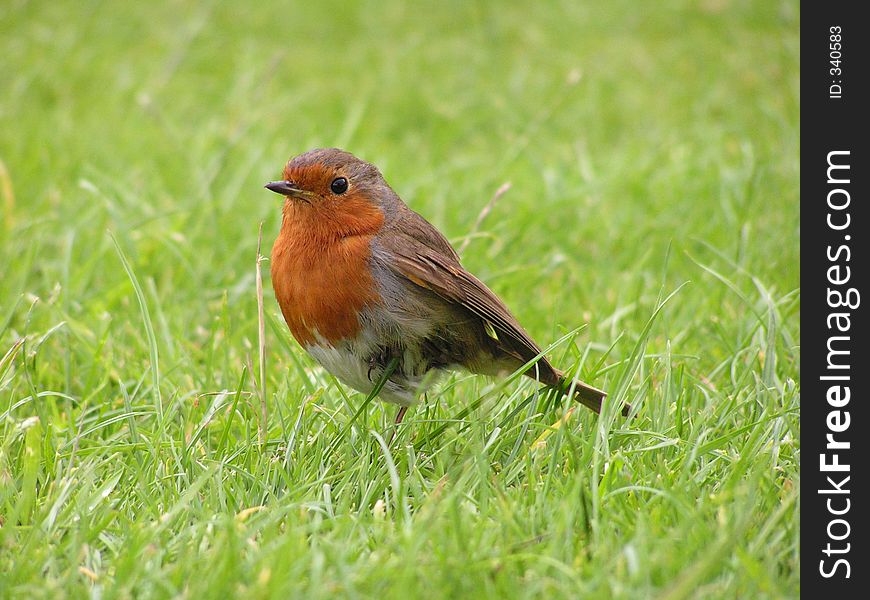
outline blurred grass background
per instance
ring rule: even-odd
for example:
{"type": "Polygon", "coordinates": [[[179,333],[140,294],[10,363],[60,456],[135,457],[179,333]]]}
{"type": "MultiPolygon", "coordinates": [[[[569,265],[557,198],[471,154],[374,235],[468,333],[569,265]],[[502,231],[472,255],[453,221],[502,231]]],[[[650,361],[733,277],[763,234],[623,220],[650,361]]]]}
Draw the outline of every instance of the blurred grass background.
{"type": "Polygon", "coordinates": [[[492,2],[148,3],[3,0],[0,14],[0,595],[24,597],[424,596],[429,597],[796,597],[799,592],[799,5],[795,2],[492,2]],[[533,336],[546,346],[581,325],[586,327],[550,352],[555,361],[640,408],[634,421],[595,416],[534,396],[534,386],[457,376],[413,412],[388,453],[379,439],[394,415],[376,402],[337,444],[362,396],[343,388],[306,358],[284,330],[267,281],[267,419],[263,423],[249,363],[257,364],[257,324],[254,279],[258,222],[264,221],[265,254],[278,231],[279,203],[261,184],[276,177],[289,156],[321,146],[340,146],[378,165],[404,200],[460,244],[497,187],[512,184],[464,251],[463,262],[505,299],[533,336]],[[677,290],[649,328],[645,327],[662,300],[677,290]]]}

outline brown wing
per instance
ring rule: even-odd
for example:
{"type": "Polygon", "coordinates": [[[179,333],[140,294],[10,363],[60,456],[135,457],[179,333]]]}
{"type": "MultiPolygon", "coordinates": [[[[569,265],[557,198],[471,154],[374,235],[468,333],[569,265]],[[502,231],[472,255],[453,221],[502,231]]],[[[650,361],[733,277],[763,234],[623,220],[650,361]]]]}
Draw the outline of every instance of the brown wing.
{"type": "MultiPolygon", "coordinates": [[[[517,359],[522,365],[540,354],[541,350],[520,325],[504,304],[489,288],[460,265],[459,257],[442,234],[422,217],[403,206],[400,214],[387,228],[387,235],[378,236],[378,241],[382,248],[392,256],[387,265],[395,273],[421,287],[431,290],[447,301],[463,307],[482,320],[481,327],[490,327],[496,333],[494,342],[499,350],[517,359]]],[[[600,412],[602,403],[606,393],[585,383],[575,380],[569,381],[544,358],[527,371],[527,375],[544,383],[565,390],[573,387],[576,399],[596,412],[600,412]]],[[[627,403],[622,406],[622,416],[627,416],[632,408],[627,403]]]]}
{"type": "MultiPolygon", "coordinates": [[[[389,235],[379,236],[379,243],[393,258],[389,265],[394,272],[421,287],[431,290],[447,301],[460,305],[478,317],[494,331],[498,347],[519,360],[521,364],[532,359],[542,351],[520,325],[505,305],[489,288],[460,265],[458,256],[445,238],[427,221],[409,209],[398,224],[390,228],[389,235]]],[[[558,381],[558,374],[544,358],[538,363],[541,379],[548,384],[551,377],[558,381]]]]}

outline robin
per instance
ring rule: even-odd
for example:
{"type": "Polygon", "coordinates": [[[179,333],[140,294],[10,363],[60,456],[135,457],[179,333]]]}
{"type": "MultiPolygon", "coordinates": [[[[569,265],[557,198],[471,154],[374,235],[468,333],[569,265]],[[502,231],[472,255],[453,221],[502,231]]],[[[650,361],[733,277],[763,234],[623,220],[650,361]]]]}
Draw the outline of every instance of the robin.
{"type": "MultiPolygon", "coordinates": [[[[393,190],[376,167],[341,149],[314,149],[289,160],[283,171],[283,180],[268,183],[264,187],[284,196],[282,225],[271,254],[271,276],[276,298],[292,335],[316,361],[343,383],[368,395],[390,365],[393,369],[379,392],[380,399],[399,405],[397,425],[427,386],[444,370],[462,368],[474,373],[495,376],[513,372],[540,355],[542,351],[499,298],[485,284],[463,268],[455,250],[435,227],[407,206],[393,190]]],[[[577,400],[598,413],[606,392],[567,377],[542,356],[524,374],[566,394],[571,387],[577,400]]],[[[626,404],[621,413],[627,416],[629,408],[626,404]]]]}

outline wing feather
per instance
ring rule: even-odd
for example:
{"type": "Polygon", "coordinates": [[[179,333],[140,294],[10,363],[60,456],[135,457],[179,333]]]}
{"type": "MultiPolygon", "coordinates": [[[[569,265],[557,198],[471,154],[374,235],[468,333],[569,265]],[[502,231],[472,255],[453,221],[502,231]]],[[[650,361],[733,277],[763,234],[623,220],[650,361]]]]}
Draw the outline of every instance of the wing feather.
{"type": "MultiPolygon", "coordinates": [[[[406,216],[403,227],[393,227],[388,235],[379,236],[378,243],[392,256],[387,267],[416,285],[431,290],[447,301],[462,306],[488,324],[496,332],[498,345],[505,351],[515,356],[523,362],[530,360],[540,353],[541,349],[521,326],[502,301],[482,282],[463,268],[455,252],[444,237],[430,224],[410,210],[412,216],[406,216]],[[408,227],[408,221],[414,222],[408,227]]],[[[538,365],[550,367],[549,363],[544,360],[538,365]]]]}
{"type": "MultiPolygon", "coordinates": [[[[515,358],[523,365],[541,353],[541,349],[521,326],[505,305],[487,286],[461,266],[458,255],[443,235],[421,216],[402,205],[399,212],[386,227],[385,235],[376,237],[378,246],[389,255],[389,260],[384,261],[387,268],[416,285],[432,291],[446,301],[464,308],[481,320],[481,327],[500,351],[515,358]]],[[[572,386],[577,399],[596,412],[600,412],[602,400],[606,393],[580,381],[569,381],[543,357],[526,374],[548,385],[563,389],[572,386]]],[[[627,416],[631,408],[628,404],[623,404],[622,415],[627,416]]]]}

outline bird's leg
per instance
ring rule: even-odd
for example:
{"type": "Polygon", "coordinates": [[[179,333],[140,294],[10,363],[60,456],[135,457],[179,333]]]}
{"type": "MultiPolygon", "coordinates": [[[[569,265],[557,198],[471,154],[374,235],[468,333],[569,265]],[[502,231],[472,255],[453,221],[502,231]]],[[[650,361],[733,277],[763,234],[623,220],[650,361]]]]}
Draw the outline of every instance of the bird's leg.
{"type": "Polygon", "coordinates": [[[372,371],[376,369],[383,370],[389,360],[392,356],[392,354],[388,348],[380,347],[377,352],[371,355],[368,360],[368,366],[367,377],[372,384],[376,381],[372,377],[372,371]]]}
{"type": "Polygon", "coordinates": [[[395,421],[393,430],[391,434],[388,442],[388,446],[391,445],[394,438],[397,432],[399,426],[402,422],[405,415],[408,409],[408,406],[401,406],[398,411],[395,421]]]}
{"type": "Polygon", "coordinates": [[[375,354],[369,358],[368,362],[368,366],[367,377],[369,381],[373,383],[372,376],[372,371],[377,364],[377,360],[375,354]]]}

